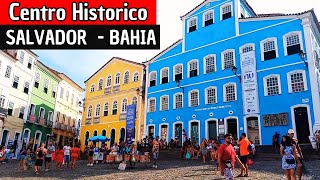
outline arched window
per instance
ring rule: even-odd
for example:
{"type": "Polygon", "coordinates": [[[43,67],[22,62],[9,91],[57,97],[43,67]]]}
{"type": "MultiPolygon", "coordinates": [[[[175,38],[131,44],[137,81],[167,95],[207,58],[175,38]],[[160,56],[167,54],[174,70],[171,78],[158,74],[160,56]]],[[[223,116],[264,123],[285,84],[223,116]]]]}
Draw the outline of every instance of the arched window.
{"type": "Polygon", "coordinates": [[[116,100],[115,102],[114,100],[112,110],[112,115],[116,115],[117,113],[118,104],[116,100]]]}
{"type": "Polygon", "coordinates": [[[182,64],[178,64],[173,67],[174,71],[174,81],[179,81],[183,79],[183,65],[182,64]]]}
{"type": "Polygon", "coordinates": [[[302,47],[302,41],[301,36],[302,36],[300,31],[295,31],[293,32],[287,33],[287,34],[283,36],[284,43],[285,47],[285,55],[291,55],[300,53],[303,48],[302,47]]]}
{"type": "Polygon", "coordinates": [[[274,59],[278,57],[278,53],[277,38],[268,38],[260,42],[261,54],[261,58],[263,61],[268,60],[274,59]]]}
{"type": "Polygon", "coordinates": [[[137,72],[135,72],[133,78],[134,83],[135,82],[139,81],[139,73],[137,72]]]}
{"type": "Polygon", "coordinates": [[[117,73],[115,77],[115,85],[119,85],[120,83],[120,73],[117,73]]]}
{"type": "Polygon", "coordinates": [[[169,77],[169,68],[165,67],[167,68],[163,68],[161,71],[161,84],[164,84],[168,83],[169,79],[168,75],[169,77]]]}
{"type": "Polygon", "coordinates": [[[88,110],[87,117],[90,118],[92,117],[92,107],[91,104],[88,108],[88,110]]]}
{"type": "Polygon", "coordinates": [[[95,85],[93,83],[90,88],[90,92],[94,92],[95,90],[95,85]]]}
{"type": "Polygon", "coordinates": [[[191,107],[200,105],[199,104],[199,91],[197,90],[193,90],[189,92],[189,106],[191,107]]]}
{"type": "Polygon", "coordinates": [[[156,105],[155,100],[156,102],[155,98],[151,98],[150,100],[149,98],[149,104],[148,102],[149,107],[148,108],[149,112],[155,112],[156,110],[156,105]]]}
{"type": "Polygon", "coordinates": [[[122,112],[126,112],[127,107],[127,103],[128,103],[127,99],[124,99],[122,102],[122,112]]]}
{"type": "Polygon", "coordinates": [[[100,79],[98,83],[98,90],[102,90],[103,86],[103,79],[100,79]]]}
{"type": "Polygon", "coordinates": [[[183,106],[183,94],[182,93],[178,93],[174,95],[174,109],[182,108],[183,106]]]}
{"type": "Polygon", "coordinates": [[[107,82],[106,86],[108,87],[112,86],[111,85],[112,78],[110,74],[107,78],[107,82]]]}
{"type": "Polygon", "coordinates": [[[223,87],[224,91],[224,102],[236,101],[237,99],[236,84],[234,83],[227,83],[229,84],[225,84],[223,87]]]}
{"type": "Polygon", "coordinates": [[[199,70],[198,65],[198,60],[192,60],[188,62],[188,69],[189,71],[188,75],[189,77],[193,77],[198,76],[198,68],[199,70]]]}
{"type": "Polygon", "coordinates": [[[156,85],[156,78],[157,74],[156,76],[156,71],[152,71],[154,72],[150,72],[149,77],[150,81],[149,79],[149,87],[157,86],[156,85]]]}
{"type": "Polygon", "coordinates": [[[101,106],[99,103],[96,107],[95,117],[99,117],[100,116],[100,112],[101,106]]]}
{"type": "Polygon", "coordinates": [[[137,104],[137,97],[133,97],[132,100],[132,104],[138,105],[137,104]]]}
{"type": "Polygon", "coordinates": [[[216,89],[218,88],[214,87],[208,87],[208,89],[207,87],[205,91],[206,97],[205,95],[206,104],[213,104],[217,103],[217,96],[216,89]]]}
{"type": "Polygon", "coordinates": [[[104,116],[108,116],[108,106],[109,106],[107,101],[104,106],[104,116]]]}
{"type": "Polygon", "coordinates": [[[124,75],[124,84],[128,84],[129,82],[129,73],[127,70],[124,75]]]}
{"type": "Polygon", "coordinates": [[[169,96],[167,95],[165,95],[160,98],[161,102],[160,101],[161,106],[160,107],[161,109],[160,110],[162,111],[170,109],[169,108],[169,96]]]}
{"type": "Polygon", "coordinates": [[[235,53],[234,49],[230,50],[227,50],[221,53],[222,59],[222,70],[228,69],[232,69],[235,65],[235,53]]]}

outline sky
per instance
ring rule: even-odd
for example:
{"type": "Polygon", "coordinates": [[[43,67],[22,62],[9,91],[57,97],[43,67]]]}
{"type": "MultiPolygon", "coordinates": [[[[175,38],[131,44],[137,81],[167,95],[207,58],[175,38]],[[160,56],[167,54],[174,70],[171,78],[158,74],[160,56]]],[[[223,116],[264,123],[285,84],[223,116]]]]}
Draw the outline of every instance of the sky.
{"type": "MultiPolygon", "coordinates": [[[[203,0],[157,0],[157,22],[160,26],[161,36],[160,50],[34,50],[39,57],[39,60],[48,66],[67,75],[82,87],[85,87],[84,81],[94,73],[109,60],[113,57],[122,57],[122,58],[138,62],[143,62],[150,59],[169,46],[173,43],[182,38],[182,21],[180,20],[180,16],[184,15],[199,4],[203,2],[203,0]]],[[[313,8],[320,22],[320,0],[247,0],[247,1],[255,11],[257,14],[276,13],[297,13],[309,10],[313,8]]]]}

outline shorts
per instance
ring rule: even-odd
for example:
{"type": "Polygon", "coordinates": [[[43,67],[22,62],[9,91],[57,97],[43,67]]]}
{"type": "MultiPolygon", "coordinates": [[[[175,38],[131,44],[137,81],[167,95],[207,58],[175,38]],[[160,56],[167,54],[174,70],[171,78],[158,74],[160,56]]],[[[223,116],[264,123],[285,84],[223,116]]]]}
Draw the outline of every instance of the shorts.
{"type": "Polygon", "coordinates": [[[247,164],[248,156],[250,155],[246,155],[244,156],[240,156],[240,158],[239,158],[242,164],[245,164],[243,165],[247,164]]]}
{"type": "Polygon", "coordinates": [[[24,160],[26,156],[27,155],[19,155],[17,159],[20,160],[24,160]]]}
{"type": "Polygon", "coordinates": [[[64,163],[70,163],[70,155],[64,155],[64,163]]]}
{"type": "Polygon", "coordinates": [[[159,153],[153,152],[153,159],[158,159],[159,153]]]}
{"type": "Polygon", "coordinates": [[[203,147],[201,154],[203,155],[207,155],[207,149],[204,149],[203,147]]]}
{"type": "Polygon", "coordinates": [[[91,158],[94,154],[94,152],[90,151],[89,154],[89,155],[91,158]]]}
{"type": "Polygon", "coordinates": [[[42,166],[43,164],[43,160],[41,159],[36,159],[35,166],[42,166]]]}
{"type": "Polygon", "coordinates": [[[52,160],[52,158],[50,157],[45,157],[45,161],[46,163],[50,163],[52,160]]]}

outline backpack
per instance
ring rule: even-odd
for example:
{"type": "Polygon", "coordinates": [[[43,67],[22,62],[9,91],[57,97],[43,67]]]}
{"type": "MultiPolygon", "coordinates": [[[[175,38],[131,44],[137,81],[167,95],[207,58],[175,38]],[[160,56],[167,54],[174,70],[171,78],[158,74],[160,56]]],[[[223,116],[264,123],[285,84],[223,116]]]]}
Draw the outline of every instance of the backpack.
{"type": "Polygon", "coordinates": [[[38,157],[42,158],[43,156],[43,151],[40,147],[40,151],[39,149],[37,156],[38,154],[38,157]]]}
{"type": "Polygon", "coordinates": [[[250,143],[248,146],[248,151],[251,152],[252,152],[252,145],[250,143]]]}

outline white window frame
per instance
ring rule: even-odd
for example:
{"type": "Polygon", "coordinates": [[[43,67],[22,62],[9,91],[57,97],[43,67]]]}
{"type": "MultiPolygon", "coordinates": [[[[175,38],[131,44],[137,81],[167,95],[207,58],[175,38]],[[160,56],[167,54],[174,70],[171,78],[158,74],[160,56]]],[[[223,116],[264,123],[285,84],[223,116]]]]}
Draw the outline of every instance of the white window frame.
{"type": "Polygon", "coordinates": [[[232,52],[233,54],[233,63],[234,67],[236,63],[235,60],[236,56],[235,58],[236,54],[235,53],[235,49],[228,49],[222,52],[221,53],[221,62],[222,70],[227,70],[225,69],[224,60],[225,60],[224,55],[225,53],[232,52]]]}
{"type": "Polygon", "coordinates": [[[197,59],[193,59],[189,61],[188,60],[187,69],[188,67],[187,71],[188,69],[187,74],[188,72],[187,77],[190,78],[190,63],[195,62],[197,62],[197,76],[199,76],[199,60],[197,59]]]}
{"type": "Polygon", "coordinates": [[[123,76],[123,84],[128,84],[130,83],[130,71],[128,70],[126,70],[123,76]],[[125,83],[125,77],[127,72],[128,74],[128,79],[127,83],[125,83]]]}
{"type": "Polygon", "coordinates": [[[170,102],[169,97],[169,95],[164,95],[160,97],[160,111],[166,111],[170,109],[170,105],[169,100],[170,102]],[[168,109],[162,109],[162,102],[163,104],[162,99],[162,98],[166,97],[168,98],[168,102],[167,105],[168,109]]]}
{"type": "Polygon", "coordinates": [[[16,115],[15,114],[15,108],[14,110],[15,105],[15,102],[11,101],[8,101],[8,108],[7,108],[9,111],[9,107],[11,106],[9,106],[11,102],[13,105],[12,112],[12,116],[16,115]]]}
{"type": "Polygon", "coordinates": [[[265,39],[261,41],[260,42],[260,49],[261,57],[261,61],[265,61],[264,58],[264,43],[268,41],[274,41],[275,48],[276,54],[276,58],[280,57],[279,56],[278,51],[279,51],[278,47],[277,38],[275,37],[270,37],[265,39]]]}
{"type": "Polygon", "coordinates": [[[237,84],[233,82],[229,82],[231,83],[227,83],[223,85],[223,102],[232,102],[237,101],[237,84]],[[227,101],[226,92],[226,86],[228,86],[229,85],[234,85],[235,91],[235,100],[233,101],[227,101]]]}
{"type": "Polygon", "coordinates": [[[140,79],[139,72],[137,71],[135,72],[134,73],[132,77],[132,82],[138,82],[140,79]],[[139,80],[135,81],[135,77],[137,75],[138,79],[139,80]]]}
{"type": "Polygon", "coordinates": [[[155,86],[157,86],[157,71],[153,71],[149,73],[149,78],[148,87],[150,87],[151,76],[154,72],[155,74],[155,82],[156,80],[155,86]]]}
{"type": "Polygon", "coordinates": [[[162,84],[162,71],[166,69],[167,69],[168,73],[167,75],[168,79],[168,84],[169,82],[169,75],[170,77],[169,72],[169,67],[165,67],[161,69],[160,72],[160,84],[162,84]]]}
{"type": "Polygon", "coordinates": [[[114,85],[117,86],[115,85],[120,85],[121,81],[120,82],[121,77],[121,73],[119,72],[117,72],[115,76],[114,85]],[[119,81],[117,84],[116,80],[117,82],[117,77],[119,77],[119,81]],[[120,74],[119,75],[119,76],[116,75],[120,74]]]}
{"type": "Polygon", "coordinates": [[[106,87],[111,87],[112,85],[112,75],[109,74],[106,79],[106,87]],[[110,76],[110,84],[108,86],[108,79],[110,76]]]}
{"type": "Polygon", "coordinates": [[[218,102],[217,87],[215,86],[210,86],[206,88],[205,89],[205,104],[217,104],[218,102]],[[208,103],[208,95],[207,90],[209,90],[210,89],[214,89],[215,91],[215,103],[208,103]]]}
{"type": "MultiPolygon", "coordinates": [[[[19,89],[19,85],[20,79],[21,79],[19,75],[17,75],[13,74],[12,84],[12,88],[15,81],[14,79],[16,78],[14,77],[18,77],[17,88],[18,89],[19,89]]],[[[24,83],[23,86],[24,88],[24,83]]]]}
{"type": "Polygon", "coordinates": [[[173,66],[173,81],[175,81],[176,70],[175,72],[175,70],[176,66],[181,65],[181,68],[182,72],[181,70],[182,74],[182,80],[183,78],[183,73],[184,75],[183,70],[183,65],[184,64],[180,63],[173,66]]]}
{"type": "Polygon", "coordinates": [[[307,91],[308,89],[307,83],[306,74],[305,70],[293,70],[295,71],[291,71],[287,73],[287,78],[288,92],[291,93],[300,93],[298,92],[293,92],[292,90],[291,79],[291,75],[297,73],[302,73],[304,82],[304,91],[299,91],[302,92],[307,91]]]}
{"type": "Polygon", "coordinates": [[[53,111],[51,111],[48,112],[48,117],[47,121],[53,122],[53,111]],[[51,119],[50,116],[50,112],[51,112],[51,119]]]}
{"type": "Polygon", "coordinates": [[[213,15],[213,20],[212,18],[213,22],[214,25],[215,21],[214,22],[215,17],[214,15],[216,14],[214,14],[214,10],[212,9],[210,10],[209,10],[204,13],[203,14],[203,18],[202,16],[203,20],[202,23],[202,27],[206,27],[205,24],[205,16],[210,13],[212,13],[213,15]]]}
{"type": "Polygon", "coordinates": [[[187,33],[189,33],[190,23],[190,21],[194,20],[195,18],[196,22],[196,30],[194,31],[198,30],[198,18],[196,15],[195,17],[191,17],[191,18],[187,20],[187,33]]]}
{"type": "Polygon", "coordinates": [[[104,103],[103,111],[103,115],[104,117],[104,112],[107,111],[109,116],[109,103],[107,102],[104,103]],[[107,107],[107,108],[106,109],[106,107],[107,107]]]}
{"type": "Polygon", "coordinates": [[[121,112],[123,113],[127,112],[127,107],[129,102],[127,98],[125,98],[122,100],[121,107],[121,112]],[[126,99],[126,106],[124,110],[124,102],[126,99]]]}
{"type": "Polygon", "coordinates": [[[156,98],[149,98],[148,101],[148,110],[147,108],[148,112],[156,112],[156,98]],[[155,109],[154,107],[155,111],[150,111],[150,101],[153,100],[155,101],[155,106],[154,104],[155,107],[155,109]]]}
{"type": "Polygon", "coordinates": [[[283,34],[283,39],[284,55],[287,56],[288,56],[287,47],[287,39],[286,41],[287,36],[293,35],[294,34],[298,34],[299,38],[300,48],[302,50],[304,49],[302,37],[302,32],[300,31],[292,31],[288,33],[284,35],[283,34]]]}
{"type": "Polygon", "coordinates": [[[5,72],[4,78],[5,77],[6,78],[10,78],[12,73],[12,69],[13,71],[12,66],[8,65],[7,66],[5,72]],[[8,67],[10,69],[9,74],[8,72],[7,74],[8,67]],[[8,76],[6,75],[8,74],[8,76]]]}
{"type": "Polygon", "coordinates": [[[215,58],[214,59],[214,62],[215,68],[214,72],[210,72],[213,73],[217,71],[216,54],[209,54],[203,58],[203,66],[204,70],[203,70],[205,75],[206,73],[207,75],[206,70],[207,66],[206,62],[206,58],[211,57],[215,58]]]}
{"type": "Polygon", "coordinates": [[[95,90],[95,84],[91,84],[90,89],[90,93],[94,92],[95,90]]]}
{"type": "Polygon", "coordinates": [[[135,104],[133,103],[134,101],[134,97],[136,101],[136,106],[138,103],[138,99],[135,95],[133,98],[132,96],[132,103],[130,104],[135,104]]]}
{"type": "Polygon", "coordinates": [[[243,54],[243,49],[249,46],[252,46],[254,52],[255,50],[255,44],[253,43],[248,43],[243,45],[239,48],[240,55],[241,54],[243,54]]]}
{"type": "Polygon", "coordinates": [[[101,105],[99,104],[97,104],[95,108],[95,112],[94,117],[100,117],[101,113],[101,105]],[[98,107],[99,105],[99,111],[97,111],[98,107]],[[99,112],[98,116],[97,113],[97,112],[99,112]]]}
{"type": "Polygon", "coordinates": [[[111,115],[115,115],[118,114],[118,110],[119,106],[118,107],[119,104],[117,100],[114,100],[112,104],[112,111],[111,115]],[[115,110],[117,110],[117,113],[115,114],[113,114],[114,109],[115,110]],[[114,105],[116,101],[116,108],[114,108],[114,105]]]}
{"type": "Polygon", "coordinates": [[[267,76],[266,75],[263,79],[264,89],[264,96],[272,96],[281,95],[282,93],[281,83],[280,74],[271,74],[267,76]],[[271,78],[273,77],[277,77],[279,90],[279,94],[272,95],[268,95],[267,79],[271,78]]]}
{"type": "Polygon", "coordinates": [[[194,90],[190,90],[188,93],[188,103],[189,107],[196,107],[200,106],[200,94],[198,89],[192,89],[194,90]],[[191,93],[193,92],[197,92],[198,94],[198,105],[196,106],[191,106],[191,93]]]}
{"type": "Polygon", "coordinates": [[[40,107],[39,112],[39,117],[43,118],[44,118],[45,114],[45,108],[44,107],[40,107]],[[43,116],[43,117],[41,115],[41,109],[43,109],[43,113],[44,111],[43,116]]]}
{"type": "Polygon", "coordinates": [[[98,81],[98,85],[97,89],[98,91],[103,90],[103,82],[104,84],[103,79],[104,78],[100,78],[98,81]],[[102,81],[101,90],[100,87],[100,83],[101,79],[102,81]]]}
{"type": "Polygon", "coordinates": [[[183,93],[179,92],[177,94],[176,92],[173,96],[173,109],[182,109],[184,106],[184,98],[183,93]],[[176,105],[176,97],[177,95],[181,95],[182,97],[182,107],[177,108],[176,105]]]}
{"type": "Polygon", "coordinates": [[[93,107],[94,106],[90,105],[89,104],[87,114],[87,118],[92,118],[93,111],[93,107]],[[91,106],[91,115],[89,117],[90,108],[91,106]]]}
{"type": "Polygon", "coordinates": [[[232,2],[227,2],[229,3],[226,3],[221,6],[220,7],[220,21],[223,21],[223,8],[227,6],[231,5],[231,17],[235,16],[234,15],[233,9],[233,5],[232,2]]]}

